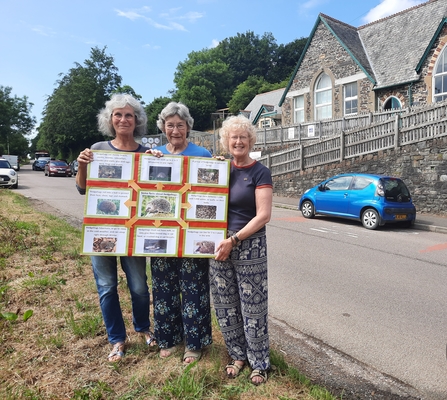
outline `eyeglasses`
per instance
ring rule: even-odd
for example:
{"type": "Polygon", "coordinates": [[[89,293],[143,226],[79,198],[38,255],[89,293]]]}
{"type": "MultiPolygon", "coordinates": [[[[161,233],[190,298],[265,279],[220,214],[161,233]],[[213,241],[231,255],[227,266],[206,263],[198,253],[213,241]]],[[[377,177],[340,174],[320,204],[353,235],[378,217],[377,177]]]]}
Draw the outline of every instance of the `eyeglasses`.
{"type": "Polygon", "coordinates": [[[247,141],[249,139],[248,136],[244,135],[239,135],[241,136],[230,136],[230,139],[234,141],[240,140],[241,141],[247,141]]]}
{"type": "Polygon", "coordinates": [[[127,113],[124,115],[118,112],[113,114],[112,113],[112,117],[116,119],[116,120],[120,120],[124,117],[127,121],[131,120],[135,118],[135,115],[128,113],[127,113]]]}
{"type": "Polygon", "coordinates": [[[181,123],[176,125],[172,124],[166,124],[165,127],[167,131],[173,131],[176,127],[178,131],[183,131],[187,129],[187,128],[186,124],[183,124],[181,123]]]}

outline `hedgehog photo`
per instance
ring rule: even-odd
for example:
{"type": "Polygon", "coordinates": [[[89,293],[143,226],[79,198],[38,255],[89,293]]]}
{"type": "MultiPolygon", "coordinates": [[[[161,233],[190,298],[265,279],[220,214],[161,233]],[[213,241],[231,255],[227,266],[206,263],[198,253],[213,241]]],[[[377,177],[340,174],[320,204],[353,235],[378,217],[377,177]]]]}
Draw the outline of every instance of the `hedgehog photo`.
{"type": "Polygon", "coordinates": [[[98,202],[97,209],[103,213],[106,214],[116,214],[117,212],[117,206],[115,202],[108,200],[99,200],[98,202]]]}
{"type": "Polygon", "coordinates": [[[142,216],[157,216],[161,214],[167,214],[171,213],[171,203],[167,200],[163,198],[156,198],[148,202],[146,208],[142,213],[142,216]]]}
{"type": "Polygon", "coordinates": [[[197,254],[214,254],[215,248],[215,243],[211,241],[198,241],[195,246],[196,248],[194,252],[197,254]]]}

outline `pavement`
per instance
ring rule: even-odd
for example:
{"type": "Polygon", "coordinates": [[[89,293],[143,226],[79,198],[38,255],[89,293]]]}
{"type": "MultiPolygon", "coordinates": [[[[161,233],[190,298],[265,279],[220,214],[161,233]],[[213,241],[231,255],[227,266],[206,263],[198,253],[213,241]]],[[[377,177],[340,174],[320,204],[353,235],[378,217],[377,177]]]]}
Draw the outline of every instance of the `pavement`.
{"type": "MultiPolygon", "coordinates": [[[[429,231],[440,233],[447,233],[447,217],[432,214],[422,213],[417,213],[416,217],[416,221],[414,225],[414,229],[424,230],[429,231]]],[[[286,197],[276,196],[274,193],[273,198],[273,203],[275,206],[293,209],[297,210],[299,198],[291,197],[286,197]]]]}

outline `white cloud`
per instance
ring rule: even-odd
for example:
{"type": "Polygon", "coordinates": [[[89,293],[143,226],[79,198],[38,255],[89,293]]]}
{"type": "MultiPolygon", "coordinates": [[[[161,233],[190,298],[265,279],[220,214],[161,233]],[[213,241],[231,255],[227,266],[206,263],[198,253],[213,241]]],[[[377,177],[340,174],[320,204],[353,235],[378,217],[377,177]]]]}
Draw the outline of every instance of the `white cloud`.
{"type": "Polygon", "coordinates": [[[309,0],[301,4],[299,4],[299,13],[301,14],[305,14],[310,10],[319,7],[323,4],[327,3],[327,0],[309,0]]]}
{"type": "Polygon", "coordinates": [[[151,12],[153,10],[148,7],[144,7],[136,10],[123,11],[118,9],[115,9],[117,16],[126,18],[132,21],[142,19],[154,27],[158,29],[170,30],[187,31],[184,25],[176,21],[184,20],[190,23],[194,23],[205,15],[204,13],[194,12],[188,12],[182,15],[176,15],[182,8],[172,8],[167,12],[159,14],[159,18],[161,22],[156,21],[142,14],[151,12]]]}
{"type": "Polygon", "coordinates": [[[135,11],[126,11],[126,12],[116,9],[115,10],[117,13],[118,17],[123,17],[129,19],[133,21],[138,19],[141,18],[145,18],[144,16],[140,14],[135,11]]]}
{"type": "Polygon", "coordinates": [[[220,42],[219,40],[215,39],[213,39],[211,44],[210,48],[214,48],[218,46],[220,42]]]}
{"type": "Polygon", "coordinates": [[[366,24],[386,17],[412,7],[426,2],[425,0],[382,0],[380,4],[370,10],[364,18],[363,16],[363,22],[366,24]]]}
{"type": "Polygon", "coordinates": [[[39,25],[40,26],[37,26],[31,27],[31,30],[36,33],[43,36],[55,36],[56,34],[56,32],[51,29],[51,28],[39,25]]]}

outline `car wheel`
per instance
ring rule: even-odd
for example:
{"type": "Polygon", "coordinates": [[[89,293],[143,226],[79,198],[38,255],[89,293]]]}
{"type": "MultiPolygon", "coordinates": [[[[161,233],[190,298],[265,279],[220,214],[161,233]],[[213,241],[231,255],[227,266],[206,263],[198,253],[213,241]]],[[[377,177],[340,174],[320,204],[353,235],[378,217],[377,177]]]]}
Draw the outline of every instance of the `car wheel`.
{"type": "Polygon", "coordinates": [[[11,187],[14,189],[18,189],[18,182],[11,187]]]}
{"type": "Polygon", "coordinates": [[[311,201],[307,200],[302,203],[301,208],[302,215],[306,218],[312,219],[315,215],[315,212],[313,203],[311,201]]]}
{"type": "Polygon", "coordinates": [[[367,229],[373,230],[377,228],[380,224],[380,217],[378,213],[375,209],[370,208],[365,210],[362,214],[361,219],[362,225],[367,229]]]}

